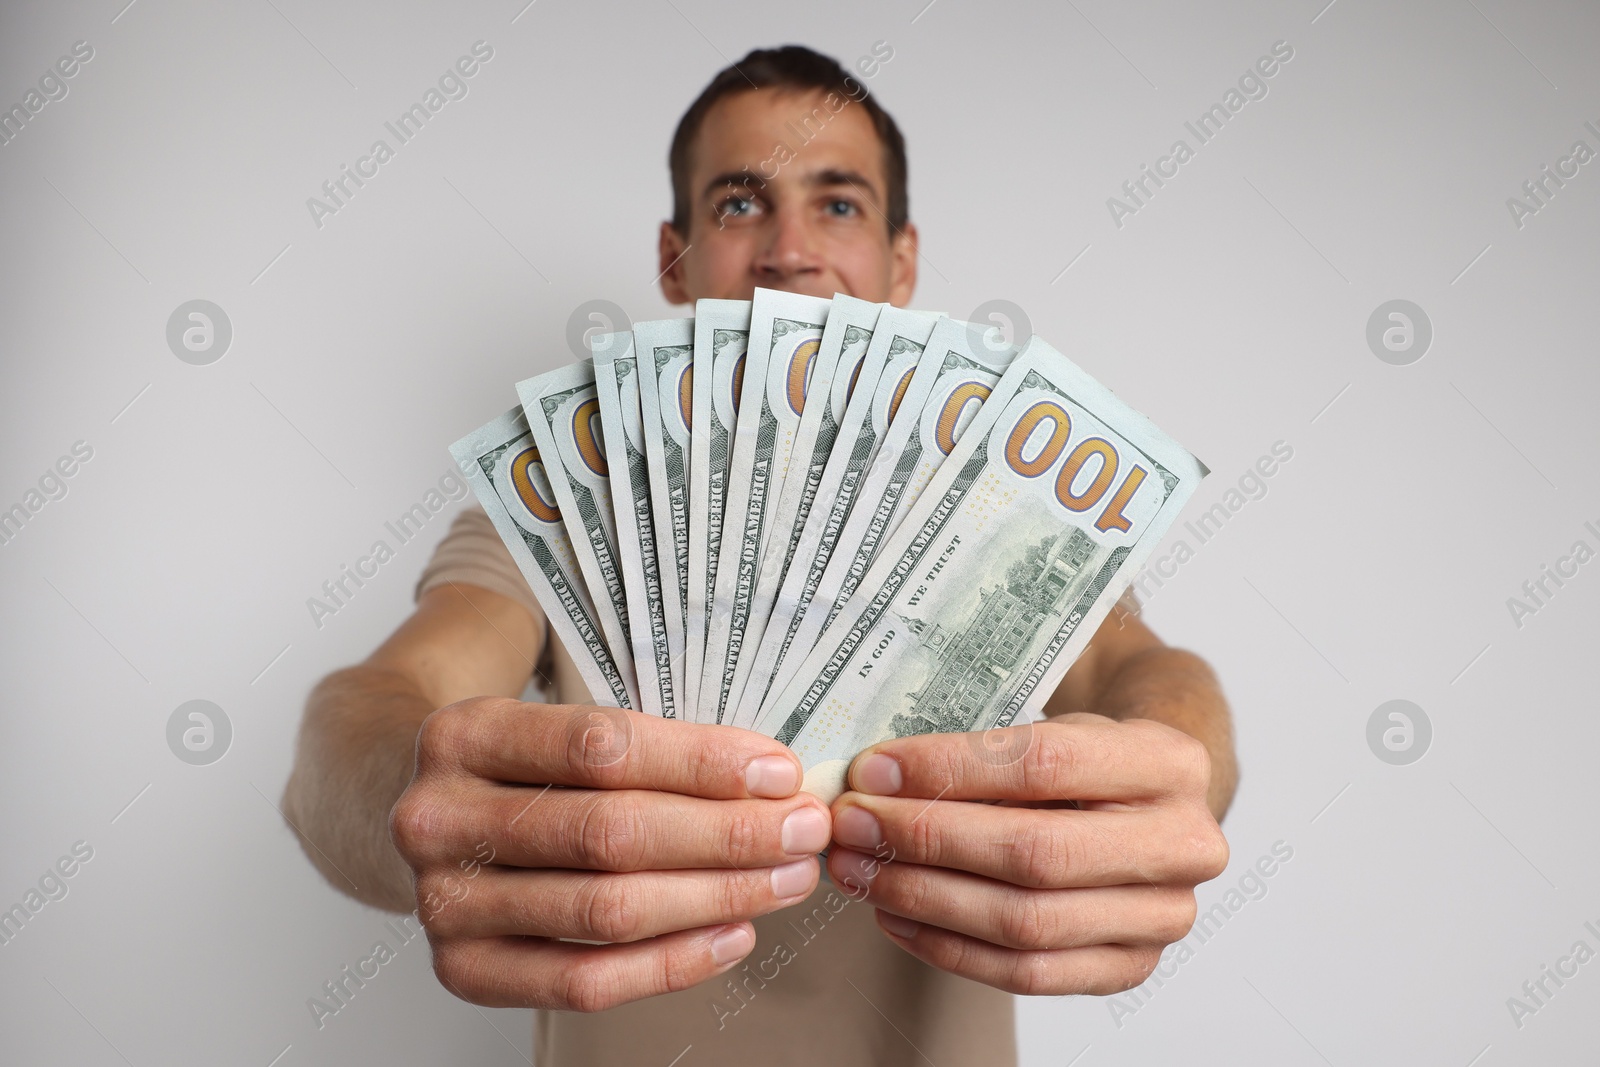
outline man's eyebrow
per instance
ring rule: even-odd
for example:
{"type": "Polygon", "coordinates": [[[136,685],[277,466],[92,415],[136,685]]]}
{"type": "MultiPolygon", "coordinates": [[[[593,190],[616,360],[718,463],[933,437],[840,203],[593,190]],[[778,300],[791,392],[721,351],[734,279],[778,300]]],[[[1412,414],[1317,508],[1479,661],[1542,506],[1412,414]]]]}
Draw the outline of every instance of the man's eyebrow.
{"type": "Polygon", "coordinates": [[[750,173],[746,171],[728,171],[717,175],[707,182],[702,195],[708,196],[720,188],[729,187],[737,189],[748,188],[765,184],[759,175],[750,173]]]}
{"type": "MultiPolygon", "coordinates": [[[[879,193],[873,182],[859,171],[841,168],[826,168],[804,176],[802,184],[814,188],[848,184],[866,192],[874,198],[879,198],[879,193]]],[[[746,189],[757,189],[765,186],[766,182],[758,173],[743,171],[726,171],[715,176],[706,183],[702,196],[708,196],[721,188],[746,189]]]]}
{"type": "Polygon", "coordinates": [[[804,184],[812,187],[850,184],[858,189],[863,189],[874,198],[878,197],[878,190],[872,181],[858,171],[836,168],[826,168],[806,176],[803,180],[804,184]]]}

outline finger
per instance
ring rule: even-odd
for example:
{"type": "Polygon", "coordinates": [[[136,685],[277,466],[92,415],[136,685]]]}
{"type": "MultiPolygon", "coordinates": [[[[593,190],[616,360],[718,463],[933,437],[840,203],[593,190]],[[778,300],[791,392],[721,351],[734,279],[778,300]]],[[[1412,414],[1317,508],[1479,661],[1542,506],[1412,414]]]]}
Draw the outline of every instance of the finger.
{"type": "Polygon", "coordinates": [[[972,936],[1011,949],[1051,950],[1113,943],[1162,947],[1185,936],[1192,926],[1195,914],[1194,894],[1183,887],[1134,885],[1067,889],[1028,889],[963,872],[898,862],[872,864],[873,857],[838,847],[828,857],[830,877],[846,891],[898,916],[972,936]]]}
{"type": "Polygon", "coordinates": [[[900,947],[932,966],[1019,995],[1106,995],[1131,989],[1146,980],[1160,960],[1159,947],[1106,944],[1055,950],[1019,950],[995,945],[981,939],[934,926],[918,923],[879,909],[876,915],[879,927],[900,947]]]}
{"type": "Polygon", "coordinates": [[[983,732],[914,735],[874,745],[853,759],[849,776],[850,789],[873,794],[960,800],[1087,800],[1128,802],[1161,798],[1204,789],[1210,773],[1204,746],[1184,733],[1150,720],[1113,721],[1085,715],[1084,720],[1070,723],[1050,720],[983,732]]]}
{"type": "Polygon", "coordinates": [[[814,856],[777,866],[747,871],[706,870],[621,873],[486,868],[470,882],[452,874],[419,876],[416,883],[419,900],[427,893],[453,902],[443,904],[425,920],[430,933],[444,937],[480,938],[505,935],[528,935],[608,942],[630,942],[682,930],[746,921],[803,900],[817,887],[821,867],[814,856]]]}
{"type": "Polygon", "coordinates": [[[897,861],[963,870],[1022,886],[1048,888],[1180,882],[1191,886],[1219,875],[1228,855],[1220,831],[1206,812],[1169,807],[1095,811],[996,806],[969,802],[873,796],[851,792],[834,801],[833,840],[847,847],[882,855],[887,848],[897,861]]]}
{"type": "Polygon", "coordinates": [[[391,818],[392,835],[399,852],[418,867],[454,865],[460,857],[492,851],[493,863],[518,867],[552,867],[610,871],[769,867],[821,851],[828,843],[832,823],[827,809],[811,794],[799,794],[787,800],[715,800],[637,789],[583,789],[516,787],[465,779],[438,787],[429,793],[402,796],[391,818]]]}
{"type": "Polygon", "coordinates": [[[419,737],[419,767],[510,782],[601,788],[650,788],[710,798],[788,797],[798,790],[802,777],[799,761],[783,744],[750,730],[662,719],[622,709],[593,706],[533,704],[510,700],[489,702],[479,701],[443,708],[425,721],[419,737]]]}
{"type": "Polygon", "coordinates": [[[593,1013],[646,997],[688,988],[732,967],[754,948],[755,932],[749,923],[678,932],[627,944],[589,946],[519,937],[504,937],[476,940],[442,939],[433,945],[433,965],[440,982],[462,999],[485,1006],[539,1008],[593,1013]]]}

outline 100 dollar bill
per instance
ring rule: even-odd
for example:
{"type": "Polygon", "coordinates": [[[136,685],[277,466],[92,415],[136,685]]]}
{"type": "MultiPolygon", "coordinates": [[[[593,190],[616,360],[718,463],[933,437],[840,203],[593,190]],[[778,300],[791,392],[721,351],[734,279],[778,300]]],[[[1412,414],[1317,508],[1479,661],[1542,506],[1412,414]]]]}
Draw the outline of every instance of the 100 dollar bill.
{"type": "Polygon", "coordinates": [[[805,386],[805,402],[795,434],[786,476],[773,513],[757,579],[755,600],[761,611],[748,630],[731,691],[732,712],[724,718],[740,727],[752,724],[767,689],[783,642],[767,640],[766,633],[774,619],[785,627],[790,616],[774,611],[782,583],[822,487],[824,476],[876,323],[885,306],[836,293],[805,386]]]}
{"type": "Polygon", "coordinates": [[[842,790],[849,762],[858,751],[887,738],[932,732],[983,730],[1006,725],[1043,704],[1207,472],[1200,462],[1037,336],[1011,365],[835,621],[806,657],[796,677],[765,710],[758,728],[791,746],[807,770],[805,788],[829,802],[842,790]]]}
{"type": "Polygon", "coordinates": [[[889,426],[868,471],[861,493],[863,506],[854,510],[839,538],[840,547],[819,587],[834,591],[834,601],[820,621],[824,629],[853,594],[883,546],[955,444],[960,434],[1017,354],[1017,349],[1000,341],[998,330],[991,327],[985,335],[975,325],[946,317],[936,324],[908,384],[898,388],[889,426]]]}
{"type": "Polygon", "coordinates": [[[751,319],[751,301],[704,299],[696,302],[692,388],[693,392],[690,476],[690,533],[684,674],[691,721],[716,722],[714,710],[708,715],[698,698],[701,688],[710,607],[713,601],[724,523],[730,453],[740,397],[751,319]]]}
{"type": "MultiPolygon", "coordinates": [[[[757,288],[753,302],[746,366],[729,468],[728,497],[713,603],[727,607],[709,619],[699,702],[708,721],[729,722],[737,698],[738,664],[748,641],[758,641],[771,605],[756,598],[762,553],[773,537],[772,518],[784,482],[795,436],[804,410],[807,378],[817,356],[831,303],[827,299],[757,288]]],[[[775,539],[786,546],[787,530],[775,539]]]]}
{"type": "Polygon", "coordinates": [[[690,478],[693,364],[693,319],[674,319],[635,323],[633,331],[639,373],[642,422],[667,630],[671,647],[675,649],[672,673],[680,717],[689,718],[685,668],[690,540],[690,478]]]}
{"type": "Polygon", "coordinates": [[[633,708],[632,682],[611,656],[576,558],[540,452],[531,435],[522,407],[515,408],[451,445],[451,454],[467,472],[468,481],[545,613],[549,633],[567,649],[592,698],[598,703],[633,708]]]}
{"type": "Polygon", "coordinates": [[[643,712],[666,718],[680,718],[673,673],[684,652],[668,626],[664,583],[658,558],[659,542],[652,508],[640,392],[654,388],[653,376],[648,386],[642,383],[632,332],[596,334],[591,340],[603,438],[609,447],[611,495],[614,512],[617,550],[622,564],[625,595],[630,606],[631,644],[643,712]]]}
{"type": "Polygon", "coordinates": [[[842,568],[831,565],[844,542],[843,533],[856,508],[870,466],[918,366],[924,347],[943,315],[889,307],[881,312],[859,367],[849,376],[853,387],[813,507],[776,598],[762,643],[771,646],[757,658],[771,662],[770,680],[755,679],[765,696],[782,692],[817,639],[837,597],[842,568]]]}
{"type": "Polygon", "coordinates": [[[571,534],[574,553],[587,584],[611,655],[630,682],[631,707],[640,708],[629,636],[630,618],[621,561],[618,553],[609,479],[609,467],[592,360],[587,360],[516,383],[532,437],[537,444],[557,502],[571,534]]]}

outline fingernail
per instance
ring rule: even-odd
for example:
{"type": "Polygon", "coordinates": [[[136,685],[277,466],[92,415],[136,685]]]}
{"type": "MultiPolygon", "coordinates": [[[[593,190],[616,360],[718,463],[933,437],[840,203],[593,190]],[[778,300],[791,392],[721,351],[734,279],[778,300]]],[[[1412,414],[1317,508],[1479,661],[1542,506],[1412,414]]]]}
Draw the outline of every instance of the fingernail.
{"type": "Polygon", "coordinates": [[[878,819],[865,809],[852,804],[835,815],[833,823],[833,839],[843,845],[875,851],[883,843],[883,836],[878,819]]]}
{"type": "Polygon", "coordinates": [[[781,830],[781,841],[783,850],[792,855],[804,855],[817,853],[828,844],[830,837],[829,817],[818,808],[807,806],[795,810],[784,820],[781,830]]]}
{"type": "Polygon", "coordinates": [[[755,758],[747,765],[745,776],[747,789],[750,795],[776,799],[791,796],[799,786],[799,775],[794,761],[780,755],[767,755],[755,758]]]}
{"type": "Polygon", "coordinates": [[[735,926],[716,936],[711,944],[711,954],[714,962],[719,966],[730,964],[742,958],[750,952],[754,945],[754,931],[747,926],[735,926]]]}
{"type": "Polygon", "coordinates": [[[881,926],[890,933],[904,939],[914,938],[920,930],[920,924],[916,922],[880,909],[876,913],[877,919],[881,926]]]}
{"type": "Polygon", "coordinates": [[[810,887],[818,862],[812,858],[807,858],[773,868],[771,872],[771,887],[774,895],[780,899],[787,899],[805,893],[810,887]]]}
{"type": "Polygon", "coordinates": [[[855,780],[859,791],[879,795],[896,795],[904,785],[899,761],[886,754],[874,753],[861,759],[856,766],[855,780]]]}

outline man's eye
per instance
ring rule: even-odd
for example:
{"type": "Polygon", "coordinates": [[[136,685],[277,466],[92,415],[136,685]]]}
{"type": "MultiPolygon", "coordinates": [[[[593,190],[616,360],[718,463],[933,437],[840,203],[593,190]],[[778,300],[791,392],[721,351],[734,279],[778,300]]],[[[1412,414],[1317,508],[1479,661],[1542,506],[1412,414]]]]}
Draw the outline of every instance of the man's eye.
{"type": "Polygon", "coordinates": [[[719,218],[743,217],[751,213],[755,207],[753,201],[745,197],[731,196],[718,203],[716,207],[716,212],[719,218]]]}
{"type": "Polygon", "coordinates": [[[828,213],[833,216],[843,218],[852,216],[858,213],[858,208],[852,201],[841,199],[836,199],[829,202],[827,206],[828,213]]]}

